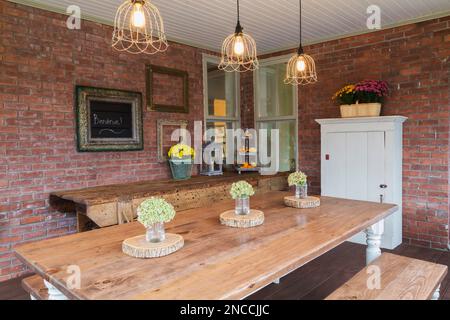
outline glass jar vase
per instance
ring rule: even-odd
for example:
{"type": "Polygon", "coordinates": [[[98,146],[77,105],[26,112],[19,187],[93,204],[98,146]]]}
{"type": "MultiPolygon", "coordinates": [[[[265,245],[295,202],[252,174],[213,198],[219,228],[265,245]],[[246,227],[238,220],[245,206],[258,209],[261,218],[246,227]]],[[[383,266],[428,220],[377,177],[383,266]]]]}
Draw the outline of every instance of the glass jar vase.
{"type": "Polygon", "coordinates": [[[244,198],[237,198],[235,201],[235,211],[236,215],[248,215],[250,212],[250,198],[248,197],[244,198]]]}
{"type": "Polygon", "coordinates": [[[156,243],[163,242],[165,239],[165,231],[164,224],[163,222],[159,222],[151,225],[147,228],[146,235],[146,240],[147,242],[156,243]]]}
{"type": "Polygon", "coordinates": [[[295,188],[295,197],[300,199],[304,199],[308,197],[307,190],[307,186],[306,184],[304,185],[296,185],[295,188]]]}

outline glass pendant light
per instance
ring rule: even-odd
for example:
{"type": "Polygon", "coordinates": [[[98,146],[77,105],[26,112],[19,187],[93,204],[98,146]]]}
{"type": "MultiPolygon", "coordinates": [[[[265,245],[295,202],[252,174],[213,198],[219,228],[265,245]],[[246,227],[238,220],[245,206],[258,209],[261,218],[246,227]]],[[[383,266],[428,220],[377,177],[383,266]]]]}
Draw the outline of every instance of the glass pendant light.
{"type": "Polygon", "coordinates": [[[318,81],[316,71],[315,62],[313,58],[309,55],[305,54],[302,46],[302,4],[301,0],[299,0],[300,10],[300,42],[299,47],[296,54],[290,59],[287,66],[286,77],[284,81],[286,84],[299,85],[304,85],[317,82],[318,81]]]}
{"type": "Polygon", "coordinates": [[[115,17],[114,30],[112,40],[112,46],[119,51],[124,51],[135,54],[144,53],[149,54],[153,54],[167,50],[168,45],[164,29],[163,22],[158,9],[148,0],[126,0],[118,9],[115,17]]]}
{"type": "Polygon", "coordinates": [[[257,56],[257,52],[255,40],[249,35],[244,33],[240,21],[240,11],[239,0],[237,0],[237,23],[235,33],[232,34],[225,39],[222,46],[222,57],[219,65],[219,69],[229,72],[243,72],[256,70],[259,66],[257,56]]]}

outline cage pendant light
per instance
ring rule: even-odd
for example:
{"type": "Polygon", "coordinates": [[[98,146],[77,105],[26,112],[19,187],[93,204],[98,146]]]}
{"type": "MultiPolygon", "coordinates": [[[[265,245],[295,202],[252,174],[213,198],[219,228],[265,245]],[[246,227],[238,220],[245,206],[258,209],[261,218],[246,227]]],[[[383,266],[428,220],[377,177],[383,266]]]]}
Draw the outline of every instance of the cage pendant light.
{"type": "Polygon", "coordinates": [[[286,77],[284,81],[286,84],[299,85],[304,85],[314,83],[318,81],[316,72],[316,68],[314,59],[310,56],[304,53],[302,45],[302,4],[301,0],[299,0],[300,10],[300,42],[299,47],[296,54],[290,59],[287,65],[286,77]]]}
{"type": "Polygon", "coordinates": [[[112,47],[120,51],[125,51],[134,54],[138,54],[142,53],[149,54],[153,54],[167,50],[168,45],[164,29],[164,25],[158,9],[148,0],[126,0],[118,9],[115,17],[114,28],[112,39],[112,47]]]}
{"type": "Polygon", "coordinates": [[[219,69],[229,72],[241,72],[252,71],[258,69],[259,65],[255,40],[249,35],[244,33],[240,21],[240,11],[239,0],[237,0],[237,23],[235,32],[226,38],[223,43],[221,53],[222,51],[221,60],[219,65],[219,69]]]}

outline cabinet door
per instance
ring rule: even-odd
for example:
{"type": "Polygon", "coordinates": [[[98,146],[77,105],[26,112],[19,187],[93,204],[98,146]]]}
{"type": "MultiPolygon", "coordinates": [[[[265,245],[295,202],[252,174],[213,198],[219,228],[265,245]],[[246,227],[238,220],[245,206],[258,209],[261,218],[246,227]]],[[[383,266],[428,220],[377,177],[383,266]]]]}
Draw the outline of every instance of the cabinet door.
{"type": "Polygon", "coordinates": [[[341,133],[330,133],[326,135],[323,159],[322,188],[322,195],[357,200],[365,200],[379,202],[381,193],[386,192],[380,188],[380,184],[385,184],[385,137],[384,132],[346,132],[341,133]]]}
{"type": "Polygon", "coordinates": [[[368,134],[365,132],[352,132],[346,134],[346,156],[347,160],[345,169],[346,193],[345,198],[355,200],[367,200],[368,172],[368,134]]]}
{"type": "Polygon", "coordinates": [[[345,170],[346,166],[346,133],[327,133],[324,143],[324,153],[322,161],[322,177],[321,181],[322,189],[322,195],[341,198],[346,198],[346,174],[345,170]]]}
{"type": "Polygon", "coordinates": [[[381,197],[379,196],[382,195],[383,197],[383,201],[386,201],[386,198],[388,190],[383,188],[379,186],[389,184],[386,180],[385,163],[386,159],[385,154],[385,132],[368,132],[368,160],[367,183],[367,201],[380,202],[381,197]]]}

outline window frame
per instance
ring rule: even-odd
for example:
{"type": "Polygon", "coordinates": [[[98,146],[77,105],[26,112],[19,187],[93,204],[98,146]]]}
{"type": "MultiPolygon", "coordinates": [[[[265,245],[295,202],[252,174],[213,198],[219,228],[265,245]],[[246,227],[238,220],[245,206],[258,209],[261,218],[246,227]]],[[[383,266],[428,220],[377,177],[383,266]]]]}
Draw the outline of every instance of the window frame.
{"type": "Polygon", "coordinates": [[[293,114],[289,116],[280,116],[260,117],[260,106],[258,96],[259,85],[258,81],[260,73],[260,69],[264,67],[279,64],[284,64],[288,62],[292,55],[284,55],[260,60],[260,68],[254,72],[253,76],[253,80],[254,114],[254,126],[257,130],[259,123],[268,122],[275,122],[278,128],[278,122],[287,121],[295,121],[295,130],[297,134],[295,136],[295,146],[294,150],[295,154],[295,164],[298,171],[299,165],[299,153],[298,155],[299,148],[298,143],[299,139],[298,135],[299,133],[298,104],[298,91],[299,91],[297,86],[292,85],[293,95],[293,114]]]}
{"type": "Polygon", "coordinates": [[[208,63],[220,65],[220,57],[204,53],[202,58],[203,72],[203,96],[204,112],[203,123],[206,130],[207,122],[232,122],[234,129],[239,128],[241,123],[240,102],[240,78],[239,74],[235,73],[234,75],[235,79],[235,90],[236,94],[235,99],[235,113],[233,117],[228,116],[222,117],[213,116],[209,116],[208,85],[208,63]]]}

